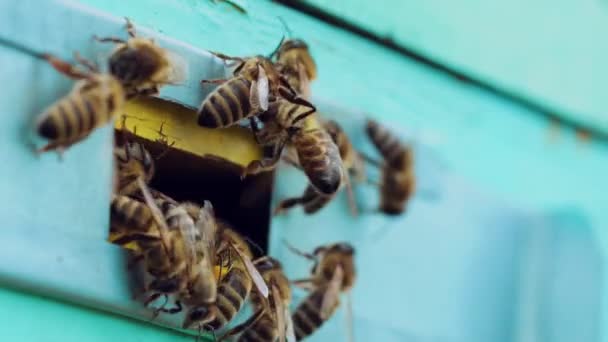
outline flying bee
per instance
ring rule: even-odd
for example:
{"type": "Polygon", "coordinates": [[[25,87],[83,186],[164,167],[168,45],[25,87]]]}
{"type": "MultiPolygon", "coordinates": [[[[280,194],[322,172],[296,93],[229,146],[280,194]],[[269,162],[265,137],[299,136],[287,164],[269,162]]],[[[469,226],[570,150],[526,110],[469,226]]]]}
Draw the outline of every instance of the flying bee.
{"type": "Polygon", "coordinates": [[[215,331],[227,325],[238,313],[247,299],[253,287],[264,297],[268,297],[268,289],[264,280],[251,261],[253,256],[247,243],[242,236],[228,226],[225,222],[221,222],[218,234],[216,254],[220,261],[220,270],[223,266],[223,261],[228,260],[228,272],[224,275],[220,274],[217,290],[217,297],[214,305],[200,305],[195,298],[188,304],[190,308],[183,323],[183,328],[197,327],[215,331]]]}
{"type": "Polygon", "coordinates": [[[413,161],[414,157],[412,148],[405,145],[387,129],[376,122],[372,120],[368,120],[366,128],[367,134],[384,159],[384,163],[379,163],[367,157],[367,160],[379,166],[381,170],[380,195],[380,202],[379,210],[389,215],[398,215],[405,211],[407,203],[414,193],[416,184],[413,161]]]}
{"type": "Polygon", "coordinates": [[[297,286],[311,291],[292,315],[295,333],[297,340],[301,340],[315,332],[321,325],[331,317],[339,305],[341,292],[349,292],[355,282],[356,274],[354,262],[354,249],[349,243],[336,243],[316,248],[312,254],[300,251],[288,245],[292,251],[315,262],[312,272],[312,277],[308,279],[297,280],[291,283],[297,286]]]}
{"type": "Polygon", "coordinates": [[[317,78],[317,69],[307,44],[303,40],[297,39],[290,39],[283,42],[276,51],[277,61],[277,68],[293,89],[305,99],[310,99],[310,82],[317,78]]]}
{"type": "Polygon", "coordinates": [[[114,155],[117,166],[117,187],[116,192],[125,195],[134,195],[139,189],[137,182],[137,178],[142,177],[145,183],[148,184],[154,175],[155,169],[154,161],[151,155],[141,143],[127,141],[123,146],[114,148],[114,155]]]}
{"type": "Polygon", "coordinates": [[[289,306],[291,302],[291,291],[289,281],[283,271],[282,266],[279,261],[271,257],[265,256],[255,261],[255,265],[264,278],[266,282],[271,288],[271,292],[267,300],[266,300],[254,292],[251,296],[251,300],[255,314],[248,320],[241,325],[234,328],[232,332],[226,333],[229,335],[244,330],[243,334],[239,337],[238,342],[287,341],[296,341],[293,324],[289,310],[289,306]]]}
{"type": "Polygon", "coordinates": [[[242,119],[249,118],[251,122],[258,115],[269,109],[269,104],[281,97],[288,101],[308,108],[311,113],[317,111],[312,104],[298,96],[268,58],[261,56],[246,58],[231,57],[218,53],[214,53],[218,58],[235,61],[239,63],[230,79],[204,80],[203,83],[220,83],[218,87],[209,94],[203,102],[198,112],[198,124],[203,127],[218,128],[232,126],[242,119]]]}
{"type": "MultiPolygon", "coordinates": [[[[340,156],[342,160],[345,173],[343,185],[347,188],[349,203],[353,215],[357,215],[358,212],[351,186],[351,174],[358,180],[362,180],[364,176],[363,164],[361,158],[351,143],[349,138],[337,122],[330,120],[323,123],[323,127],[331,137],[338,148],[340,156]]],[[[274,213],[278,214],[296,205],[302,205],[305,213],[310,214],[317,212],[328,204],[335,196],[337,192],[329,195],[318,192],[312,185],[308,185],[302,196],[285,199],[279,203],[274,213]]],[[[290,163],[295,164],[291,160],[290,163]]]]}
{"type": "Polygon", "coordinates": [[[57,71],[73,79],[77,80],[70,93],[50,106],[38,117],[36,125],[38,134],[50,141],[47,145],[35,151],[40,153],[52,150],[56,150],[60,153],[70,146],[84,139],[96,129],[112,121],[116,113],[122,109],[125,101],[125,91],[120,82],[111,74],[100,73],[95,65],[75,54],[75,59],[87,69],[86,71],[50,55],[42,55],[57,71]]]}
{"type": "Polygon", "coordinates": [[[169,84],[176,84],[184,80],[187,67],[183,59],[158,45],[150,38],[137,37],[135,28],[128,18],[125,17],[127,30],[129,37],[128,41],[116,37],[94,38],[101,42],[109,42],[117,44],[108,61],[110,73],[120,80],[126,90],[127,98],[132,98],[138,95],[157,95],[161,86],[169,84]]]}

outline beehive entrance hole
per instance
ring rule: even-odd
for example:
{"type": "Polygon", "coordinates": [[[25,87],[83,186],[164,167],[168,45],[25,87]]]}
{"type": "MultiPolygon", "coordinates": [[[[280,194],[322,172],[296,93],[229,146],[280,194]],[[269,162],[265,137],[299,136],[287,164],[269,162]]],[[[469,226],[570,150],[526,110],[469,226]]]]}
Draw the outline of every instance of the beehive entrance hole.
{"type": "Polygon", "coordinates": [[[116,130],[116,136],[117,144],[122,144],[125,139],[142,143],[155,159],[156,171],[150,184],[151,188],[158,190],[178,201],[190,201],[201,204],[208,199],[213,205],[216,216],[230,224],[254,244],[260,247],[261,251],[257,251],[253,245],[252,251],[256,255],[268,253],[268,243],[270,216],[270,204],[273,180],[273,176],[271,172],[240,179],[241,167],[220,157],[210,156],[202,157],[189,152],[170,147],[160,142],[151,141],[121,130],[116,130]]]}

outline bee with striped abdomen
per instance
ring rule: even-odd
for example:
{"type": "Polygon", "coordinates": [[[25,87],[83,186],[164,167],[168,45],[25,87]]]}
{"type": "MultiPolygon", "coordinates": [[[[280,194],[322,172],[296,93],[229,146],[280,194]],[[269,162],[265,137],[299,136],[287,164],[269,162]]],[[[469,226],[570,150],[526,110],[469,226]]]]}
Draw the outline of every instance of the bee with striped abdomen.
{"type": "Polygon", "coordinates": [[[198,124],[204,127],[213,128],[218,128],[231,126],[246,118],[254,121],[254,117],[269,109],[269,104],[279,98],[307,107],[312,113],[317,109],[307,101],[299,97],[283,77],[279,74],[274,65],[269,59],[262,56],[258,56],[246,59],[215,53],[216,56],[225,60],[231,60],[239,63],[235,70],[232,78],[225,80],[204,80],[203,83],[219,83],[220,85],[205,98],[198,112],[198,124]]]}
{"type": "MultiPolygon", "coordinates": [[[[343,184],[347,188],[350,208],[353,215],[357,215],[358,211],[351,188],[351,178],[361,180],[364,176],[363,164],[359,155],[352,145],[348,137],[336,121],[330,120],[323,123],[323,127],[331,137],[338,148],[345,172],[343,184]]],[[[278,214],[296,205],[302,205],[305,213],[310,214],[314,213],[326,206],[335,196],[338,192],[328,195],[317,191],[312,185],[308,185],[302,196],[285,199],[279,203],[274,212],[278,214]]]]}
{"type": "MultiPolygon", "coordinates": [[[[277,260],[271,257],[266,256],[256,260],[255,265],[271,289],[270,295],[267,300],[263,298],[255,292],[252,293],[251,298],[254,312],[256,312],[249,321],[244,323],[246,328],[243,333],[238,339],[238,342],[290,341],[295,341],[295,334],[293,330],[293,324],[289,310],[289,306],[291,302],[291,291],[289,281],[284,273],[281,263],[277,260]]],[[[236,327],[234,330],[238,331],[240,327],[236,327]]]]}
{"type": "Polygon", "coordinates": [[[109,240],[115,244],[123,246],[132,242],[136,242],[140,250],[146,249],[152,244],[156,243],[160,239],[156,222],[150,209],[143,203],[130,197],[123,195],[113,194],[110,206],[110,232],[115,236],[109,240]]]}
{"type": "Polygon", "coordinates": [[[271,117],[261,116],[266,126],[260,130],[254,128],[258,142],[264,146],[264,152],[263,159],[252,161],[244,171],[244,175],[255,174],[273,169],[277,164],[281,157],[282,150],[287,142],[292,143],[297,153],[298,163],[308,178],[311,185],[319,192],[325,195],[333,195],[341,185],[344,171],[338,148],[328,133],[322,127],[303,128],[302,119],[310,114],[298,112],[298,106],[294,107],[277,100],[277,110],[266,113],[271,117]]]}
{"type": "Polygon", "coordinates": [[[264,127],[260,128],[256,120],[251,120],[251,126],[257,143],[263,147],[263,160],[253,160],[243,172],[242,177],[256,174],[274,169],[280,159],[283,150],[288,142],[293,142],[293,138],[296,134],[301,135],[305,125],[304,119],[313,113],[309,108],[298,104],[292,103],[282,99],[278,99],[277,101],[271,104],[269,110],[258,117],[263,122],[264,127]]]}
{"type": "Polygon", "coordinates": [[[301,340],[312,334],[326,321],[333,315],[340,303],[340,293],[349,292],[354,284],[356,277],[354,262],[354,249],[349,243],[336,243],[319,247],[311,254],[299,251],[293,247],[288,246],[292,251],[311,260],[315,261],[311,278],[291,282],[295,285],[311,292],[299,305],[292,316],[296,338],[301,340]]]}
{"type": "Polygon", "coordinates": [[[84,139],[96,129],[112,121],[116,113],[122,109],[125,101],[125,94],[123,86],[115,77],[110,74],[100,73],[94,65],[75,54],[76,60],[85,67],[86,71],[50,55],[44,55],[45,59],[59,72],[73,79],[77,80],[70,93],[50,106],[38,117],[36,125],[38,134],[50,141],[47,145],[37,150],[38,153],[54,150],[61,152],[70,146],[84,139]]]}
{"type": "Polygon", "coordinates": [[[133,24],[126,18],[126,27],[130,39],[126,40],[116,37],[94,38],[99,42],[111,42],[117,44],[108,61],[110,73],[120,80],[124,87],[128,98],[134,97],[138,95],[157,95],[161,86],[181,82],[185,77],[187,67],[183,59],[158,45],[150,38],[137,37],[133,24]]]}
{"type": "Polygon", "coordinates": [[[383,157],[385,163],[378,163],[368,158],[369,161],[379,166],[381,171],[380,192],[380,202],[379,210],[390,215],[398,215],[405,211],[407,203],[414,193],[416,184],[413,161],[414,158],[412,149],[399,141],[400,140],[386,128],[372,120],[368,120],[366,128],[367,135],[383,157]]]}
{"type": "Polygon", "coordinates": [[[254,285],[263,296],[268,297],[268,290],[263,279],[253,265],[251,260],[253,256],[247,243],[242,236],[222,222],[219,228],[216,253],[219,261],[220,271],[224,266],[224,261],[227,261],[228,272],[224,275],[219,275],[216,300],[214,305],[199,303],[196,296],[191,296],[192,301],[186,301],[190,308],[183,323],[183,328],[203,328],[214,331],[227,325],[238,313],[247,299],[254,285]]]}

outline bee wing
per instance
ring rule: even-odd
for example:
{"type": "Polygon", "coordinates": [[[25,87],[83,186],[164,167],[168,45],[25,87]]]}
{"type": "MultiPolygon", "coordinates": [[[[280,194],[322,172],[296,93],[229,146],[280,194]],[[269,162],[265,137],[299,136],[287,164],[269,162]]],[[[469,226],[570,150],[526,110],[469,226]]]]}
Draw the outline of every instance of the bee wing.
{"type": "Polygon", "coordinates": [[[260,293],[264,298],[268,298],[269,290],[267,285],[262,276],[253,264],[251,260],[231,241],[230,244],[233,250],[235,250],[244,264],[246,269],[260,293]]]}
{"type": "Polygon", "coordinates": [[[184,207],[180,205],[175,208],[180,211],[179,220],[180,220],[178,226],[183,239],[184,246],[188,256],[188,265],[193,265],[197,263],[197,247],[198,243],[201,239],[200,233],[197,228],[194,221],[188,214],[184,207]]]}
{"type": "Polygon", "coordinates": [[[159,233],[164,249],[168,254],[169,248],[169,229],[165,220],[162,213],[156,204],[147,186],[143,180],[142,177],[138,177],[137,180],[138,185],[143,195],[145,201],[152,213],[154,219],[158,226],[159,233]]]}
{"type": "Polygon", "coordinates": [[[292,319],[291,314],[288,307],[286,306],[285,305],[283,314],[285,318],[286,326],[286,336],[287,342],[297,342],[296,338],[292,319]]]}
{"type": "Polygon", "coordinates": [[[334,272],[333,276],[328,285],[322,301],[320,315],[322,319],[328,319],[331,314],[335,308],[336,304],[339,300],[339,297],[344,274],[341,266],[337,266],[334,272]]]}
{"type": "Polygon", "coordinates": [[[300,88],[301,93],[300,96],[307,100],[311,100],[311,95],[310,82],[307,74],[303,65],[299,64],[298,71],[300,83],[300,88]]]}
{"type": "Polygon", "coordinates": [[[203,206],[200,208],[197,221],[197,227],[200,233],[202,242],[200,245],[201,252],[208,256],[211,266],[215,265],[215,250],[218,227],[213,208],[211,202],[205,201],[203,206]]]}
{"type": "Polygon", "coordinates": [[[282,297],[279,290],[276,285],[273,284],[271,287],[272,291],[272,297],[274,304],[274,308],[276,320],[277,327],[279,334],[279,342],[285,342],[286,338],[286,326],[284,314],[284,307],[282,297]]]}
{"type": "Polygon", "coordinates": [[[261,109],[265,111],[268,110],[269,96],[269,84],[268,79],[263,67],[259,66],[258,67],[259,72],[257,80],[256,88],[257,96],[257,100],[261,109]]]}

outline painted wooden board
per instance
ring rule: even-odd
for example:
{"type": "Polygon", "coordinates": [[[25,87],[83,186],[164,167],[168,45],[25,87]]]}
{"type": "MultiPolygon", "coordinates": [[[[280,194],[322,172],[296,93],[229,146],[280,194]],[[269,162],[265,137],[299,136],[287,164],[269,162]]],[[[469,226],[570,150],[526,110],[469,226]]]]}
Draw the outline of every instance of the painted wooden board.
{"type": "Polygon", "coordinates": [[[608,33],[608,4],[605,0],[531,1],[519,0],[513,1],[387,0],[376,2],[364,0],[303,0],[309,4],[373,32],[381,38],[388,39],[441,63],[523,97],[542,104],[575,121],[608,132],[608,122],[604,114],[608,107],[608,102],[603,90],[607,88],[608,68],[604,61],[608,59],[608,48],[600,39],[608,33]]]}
{"type": "MultiPolygon", "coordinates": [[[[355,291],[355,315],[360,336],[386,337],[387,341],[407,338],[418,340],[472,341],[491,337],[498,341],[514,336],[525,315],[541,317],[526,336],[539,336],[538,341],[553,336],[597,337],[597,326],[557,324],[581,316],[593,325],[608,306],[597,300],[597,273],[597,254],[575,261],[588,266],[579,287],[573,287],[567,277],[556,283],[564,285],[526,309],[494,294],[504,294],[514,301],[522,288],[533,288],[528,293],[546,293],[544,286],[535,291],[536,280],[525,286],[513,285],[522,270],[517,260],[524,262],[529,259],[516,242],[530,236],[526,218],[544,219],[540,211],[568,205],[577,218],[567,229],[581,234],[581,248],[606,250],[606,235],[601,229],[608,221],[602,202],[604,194],[597,185],[606,170],[605,145],[577,140],[573,132],[549,129],[551,125],[517,106],[436,74],[377,46],[265,1],[247,3],[248,16],[243,16],[226,5],[187,0],[132,2],[88,0],[82,2],[113,14],[112,23],[97,29],[90,22],[73,17],[61,21],[59,16],[42,17],[36,22],[63,28],[88,27],[75,33],[76,40],[63,43],[52,29],[31,28],[32,42],[57,43],[54,53],[82,48],[92,33],[122,33],[121,16],[130,16],[135,23],[199,47],[245,55],[272,50],[282,35],[281,25],[276,16],[285,18],[294,32],[308,40],[319,63],[320,79],[313,86],[315,100],[332,112],[331,104],[352,109],[335,112],[345,118],[364,112],[381,119],[413,139],[422,148],[421,161],[446,171],[425,180],[449,202],[428,202],[417,200],[411,215],[392,222],[375,215],[364,218],[365,227],[361,229],[349,220],[342,202],[338,202],[322,216],[305,218],[295,213],[277,220],[273,228],[273,254],[281,256],[284,252],[275,239],[282,236],[302,243],[302,247],[310,246],[317,240],[305,239],[297,229],[315,224],[320,228],[329,219],[341,217],[340,229],[326,231],[325,239],[337,239],[351,225],[355,233],[346,237],[360,246],[382,226],[388,229],[370,248],[361,247],[362,263],[362,290],[355,291]],[[420,258],[428,263],[403,275],[414,282],[408,288],[418,300],[413,310],[401,312],[387,322],[381,314],[373,315],[387,299],[383,298],[374,306],[357,291],[382,292],[376,280],[387,271],[378,267],[385,259],[381,252],[400,241],[411,243],[408,258],[414,267],[420,258]],[[587,305],[576,311],[556,310],[547,304],[557,301],[568,291],[589,294],[588,303],[602,304],[600,308],[587,305]],[[480,291],[502,309],[492,312],[492,306],[474,296],[478,288],[470,288],[472,279],[487,279],[480,291]],[[455,211],[454,202],[464,211],[458,224],[435,212],[433,208],[455,211]],[[446,289],[441,284],[458,284],[454,298],[445,298],[446,289]],[[409,219],[415,228],[401,231],[389,228],[391,224],[405,224],[409,219]],[[460,319],[458,308],[469,308],[472,314],[467,322],[460,319]],[[440,313],[440,337],[430,318],[440,313]],[[449,240],[441,235],[447,223],[452,231],[449,240]],[[492,321],[492,317],[505,318],[505,325],[492,321]],[[499,276],[503,274],[513,276],[510,282],[499,276]],[[436,270],[434,260],[444,260],[436,270]]],[[[109,178],[110,167],[105,156],[111,145],[108,130],[77,147],[59,164],[54,156],[44,156],[42,163],[30,158],[19,134],[27,119],[12,113],[34,114],[68,88],[68,84],[41,64],[3,52],[4,65],[15,65],[13,70],[3,69],[1,75],[15,84],[6,97],[22,100],[2,103],[1,113],[8,123],[2,129],[2,147],[17,170],[8,169],[7,180],[20,179],[2,184],[14,198],[5,198],[18,204],[12,211],[25,214],[32,196],[19,195],[24,188],[41,198],[36,204],[39,221],[32,223],[27,215],[16,216],[10,224],[17,230],[23,227],[38,227],[54,233],[55,228],[42,221],[55,209],[78,211],[85,222],[62,222],[55,224],[80,235],[88,234],[84,227],[95,227],[89,239],[97,239],[105,227],[106,185],[94,184],[93,190],[80,185],[100,177],[103,170],[109,178]],[[85,193],[78,203],[88,203],[86,208],[68,201],[76,187],[85,193]],[[36,88],[40,103],[23,96],[36,88]],[[65,190],[61,197],[49,197],[52,191],[65,190]],[[39,177],[59,184],[46,186],[39,177]],[[17,76],[30,74],[37,82],[17,76]]],[[[554,271],[571,264],[580,249],[568,247],[573,235],[555,233],[560,220],[543,225],[557,243],[548,244],[549,258],[554,271]]],[[[75,2],[42,2],[22,1],[19,6],[37,6],[38,12],[3,3],[3,13],[19,10],[14,16],[42,12],[46,4],[66,4],[68,9],[91,11],[88,7],[75,2]]],[[[202,95],[198,87],[174,87],[166,90],[185,103],[195,105],[202,95]]],[[[344,332],[338,316],[317,338],[339,339],[344,332]]],[[[298,191],[290,182],[277,188],[277,197],[298,191]]],[[[13,20],[2,21],[2,32],[23,27],[13,20]]],[[[304,272],[307,266],[294,260],[292,272],[304,272]]],[[[20,303],[18,297],[8,296],[7,307],[20,303]]],[[[303,187],[296,174],[285,173],[286,180],[293,179],[303,187]]],[[[61,212],[52,217],[68,220],[71,216],[61,212]]],[[[400,260],[408,249],[390,255],[400,260]]],[[[373,190],[368,189],[370,206],[374,204],[373,190]]],[[[59,334],[53,325],[44,327],[59,334]]]]}

